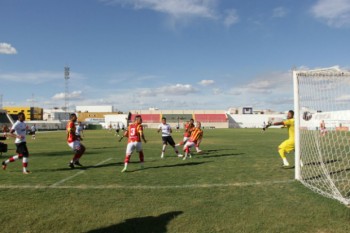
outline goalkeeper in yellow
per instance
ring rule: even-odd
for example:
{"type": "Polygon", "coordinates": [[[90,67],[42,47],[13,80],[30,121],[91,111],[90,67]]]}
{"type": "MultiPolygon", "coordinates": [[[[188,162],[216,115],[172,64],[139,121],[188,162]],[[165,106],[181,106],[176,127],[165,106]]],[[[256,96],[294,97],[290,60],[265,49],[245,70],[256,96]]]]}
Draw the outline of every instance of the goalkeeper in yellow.
{"type": "Polygon", "coordinates": [[[282,125],[288,129],[289,137],[289,138],[281,143],[278,147],[278,152],[283,161],[283,168],[290,168],[290,166],[285,154],[285,153],[289,153],[294,150],[295,146],[295,141],[294,122],[294,111],[290,110],[289,109],[287,116],[287,120],[279,122],[271,123],[270,123],[266,126],[268,127],[272,125],[282,125]]]}

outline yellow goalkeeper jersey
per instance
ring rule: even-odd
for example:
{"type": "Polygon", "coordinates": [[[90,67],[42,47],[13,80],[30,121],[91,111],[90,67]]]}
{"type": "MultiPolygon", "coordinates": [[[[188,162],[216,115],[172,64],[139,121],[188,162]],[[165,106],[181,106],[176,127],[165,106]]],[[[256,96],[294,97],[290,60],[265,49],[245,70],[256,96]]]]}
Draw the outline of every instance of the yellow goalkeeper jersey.
{"type": "Polygon", "coordinates": [[[288,140],[290,140],[294,141],[295,139],[294,123],[294,119],[288,119],[284,121],[283,120],[283,124],[288,128],[289,138],[288,140]]]}

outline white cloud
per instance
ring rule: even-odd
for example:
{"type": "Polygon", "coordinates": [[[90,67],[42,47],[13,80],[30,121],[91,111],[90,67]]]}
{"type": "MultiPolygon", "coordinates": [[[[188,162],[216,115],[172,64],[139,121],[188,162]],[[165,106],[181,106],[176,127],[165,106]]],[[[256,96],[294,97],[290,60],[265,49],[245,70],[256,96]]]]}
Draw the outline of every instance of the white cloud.
{"type": "Polygon", "coordinates": [[[177,84],[175,85],[169,86],[165,86],[158,89],[158,93],[164,94],[167,95],[185,95],[190,94],[196,92],[195,88],[192,85],[188,84],[177,84]]]}
{"type": "Polygon", "coordinates": [[[340,102],[345,102],[345,103],[350,101],[350,95],[342,95],[338,97],[335,99],[335,101],[340,102]]]}
{"type": "Polygon", "coordinates": [[[0,43],[0,54],[17,54],[17,50],[13,47],[12,46],[11,44],[5,43],[0,43]]]}
{"type": "Polygon", "coordinates": [[[203,86],[208,86],[213,84],[216,82],[213,80],[202,80],[198,83],[203,86]]]}
{"type": "Polygon", "coordinates": [[[311,13],[312,13],[314,17],[326,22],[329,26],[334,27],[349,27],[350,25],[350,0],[318,0],[315,5],[311,8],[311,13]]]}
{"type": "Polygon", "coordinates": [[[181,96],[190,94],[196,92],[196,90],[192,85],[188,84],[174,84],[176,85],[161,86],[163,87],[153,88],[145,88],[138,91],[138,94],[139,92],[141,96],[145,97],[164,96],[169,96],[169,95],[173,96],[177,96],[181,95],[181,96]]]}
{"type": "Polygon", "coordinates": [[[272,17],[277,18],[282,18],[286,16],[287,14],[287,10],[283,7],[278,7],[273,9],[272,17]]]}
{"type": "Polygon", "coordinates": [[[214,88],[212,91],[213,95],[220,95],[222,92],[223,91],[219,88],[214,88]]]}
{"type": "Polygon", "coordinates": [[[165,14],[166,16],[170,16],[168,22],[169,26],[173,27],[179,22],[186,24],[188,24],[189,20],[196,18],[201,18],[213,20],[222,20],[225,26],[229,27],[235,24],[239,21],[239,17],[235,9],[229,9],[222,12],[220,11],[218,6],[221,2],[218,0],[99,0],[103,2],[108,5],[119,5],[127,7],[132,7],[137,10],[146,9],[165,14]]]}
{"type": "Polygon", "coordinates": [[[281,107],[290,107],[291,103],[290,100],[293,95],[293,87],[292,76],[291,71],[287,71],[283,72],[270,72],[259,76],[252,79],[247,83],[242,85],[231,88],[227,93],[228,94],[235,97],[235,99],[238,99],[241,105],[248,105],[253,106],[259,108],[276,108],[276,106],[281,107]]]}
{"type": "Polygon", "coordinates": [[[51,82],[52,80],[63,79],[63,73],[44,71],[40,71],[42,72],[31,73],[33,72],[23,73],[10,73],[0,74],[0,80],[16,82],[29,83],[33,84],[38,84],[47,82],[51,82]]]}
{"type": "Polygon", "coordinates": [[[214,7],[218,0],[165,0],[167,1],[161,0],[103,0],[101,1],[110,4],[130,5],[137,9],[150,9],[159,12],[167,14],[177,18],[189,16],[209,18],[216,18],[215,14],[214,7]]]}
{"type": "Polygon", "coordinates": [[[224,25],[227,27],[230,27],[235,24],[239,21],[239,17],[236,10],[235,9],[231,9],[224,12],[226,13],[224,21],[224,25]]]}
{"type": "MultiPolygon", "coordinates": [[[[78,99],[82,99],[82,91],[74,91],[70,93],[69,92],[67,96],[70,101],[71,101],[70,99],[74,100],[73,101],[78,99]]],[[[53,96],[52,99],[53,100],[64,100],[65,98],[65,93],[61,92],[63,93],[58,93],[53,96]]]]}
{"type": "MultiPolygon", "coordinates": [[[[16,73],[0,73],[0,82],[1,80],[5,81],[18,82],[32,84],[37,84],[48,83],[57,80],[62,80],[62,84],[64,79],[64,75],[63,71],[61,72],[43,71],[40,71],[36,72],[16,73]]],[[[70,72],[70,77],[75,79],[76,80],[80,80],[84,79],[83,75],[82,75],[78,73],[74,73],[70,72]]]]}

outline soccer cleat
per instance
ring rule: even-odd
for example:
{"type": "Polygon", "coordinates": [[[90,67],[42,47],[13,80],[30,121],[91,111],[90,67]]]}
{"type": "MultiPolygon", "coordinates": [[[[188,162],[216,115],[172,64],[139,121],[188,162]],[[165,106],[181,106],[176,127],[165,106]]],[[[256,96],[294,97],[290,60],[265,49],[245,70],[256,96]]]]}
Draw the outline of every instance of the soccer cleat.
{"type": "Polygon", "coordinates": [[[127,171],[127,168],[125,166],[121,172],[123,173],[127,171]]]}
{"type": "Polygon", "coordinates": [[[178,157],[181,158],[184,156],[181,154],[177,154],[178,157]]]}
{"type": "Polygon", "coordinates": [[[201,150],[198,150],[197,153],[200,154],[204,151],[201,150]]]}
{"type": "Polygon", "coordinates": [[[282,168],[287,169],[292,168],[292,166],[288,164],[284,164],[283,163],[282,168]]]}
{"type": "Polygon", "coordinates": [[[4,160],[2,163],[2,169],[5,170],[6,170],[7,166],[4,160]]]}
{"type": "Polygon", "coordinates": [[[71,169],[74,169],[75,167],[73,163],[71,162],[68,164],[71,169]]]}
{"type": "Polygon", "coordinates": [[[73,165],[74,165],[82,167],[83,166],[78,160],[76,161],[75,161],[73,165]]]}
{"type": "Polygon", "coordinates": [[[162,158],[164,158],[164,154],[162,152],[161,157],[162,158]]]}
{"type": "Polygon", "coordinates": [[[32,173],[28,170],[24,171],[23,170],[23,174],[30,174],[32,173]]]}

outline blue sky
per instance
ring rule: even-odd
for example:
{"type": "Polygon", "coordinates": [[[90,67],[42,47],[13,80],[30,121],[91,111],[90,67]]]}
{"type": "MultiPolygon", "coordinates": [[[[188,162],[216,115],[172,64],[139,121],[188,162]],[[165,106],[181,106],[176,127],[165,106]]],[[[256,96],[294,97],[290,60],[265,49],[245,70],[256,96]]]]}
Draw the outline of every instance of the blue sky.
{"type": "Polygon", "coordinates": [[[226,109],[230,107],[249,106],[259,109],[287,110],[293,107],[291,68],[312,69],[322,67],[338,66],[345,69],[349,69],[350,53],[350,0],[263,0],[120,0],[0,0],[0,93],[3,105],[28,106],[32,105],[47,108],[64,106],[64,66],[70,66],[69,95],[70,110],[77,105],[113,105],[120,110],[157,108],[164,109],[226,109]]]}

